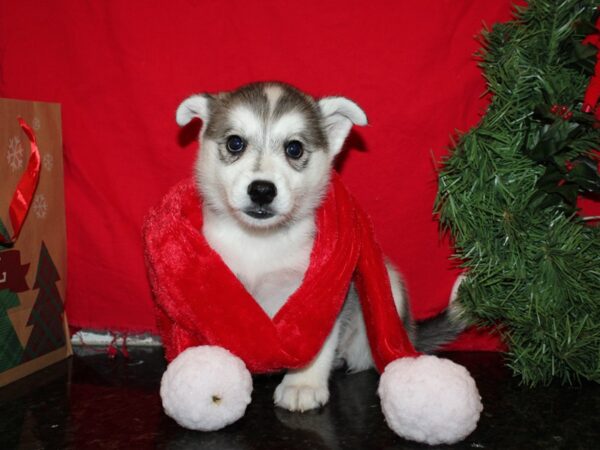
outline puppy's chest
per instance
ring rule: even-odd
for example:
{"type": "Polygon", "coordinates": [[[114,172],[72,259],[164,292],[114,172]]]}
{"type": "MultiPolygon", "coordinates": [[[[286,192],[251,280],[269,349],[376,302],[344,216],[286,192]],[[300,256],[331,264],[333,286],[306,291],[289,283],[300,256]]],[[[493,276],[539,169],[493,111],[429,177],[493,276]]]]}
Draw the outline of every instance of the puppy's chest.
{"type": "Polygon", "coordinates": [[[309,263],[312,246],[312,237],[281,235],[283,236],[249,236],[236,233],[223,233],[223,230],[210,230],[205,227],[204,232],[206,239],[257,302],[269,316],[273,317],[293,292],[300,286],[309,263]]]}

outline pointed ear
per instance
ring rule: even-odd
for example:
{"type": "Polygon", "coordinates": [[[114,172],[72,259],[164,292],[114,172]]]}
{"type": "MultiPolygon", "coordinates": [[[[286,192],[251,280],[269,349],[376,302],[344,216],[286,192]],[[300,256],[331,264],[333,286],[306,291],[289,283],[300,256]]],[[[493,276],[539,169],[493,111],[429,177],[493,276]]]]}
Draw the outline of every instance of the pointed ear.
{"type": "Polygon", "coordinates": [[[176,121],[178,125],[182,127],[188,124],[193,118],[200,118],[205,124],[210,114],[210,107],[211,97],[206,94],[199,94],[197,95],[192,95],[180,104],[176,112],[176,121]]]}
{"type": "Polygon", "coordinates": [[[335,155],[340,151],[346,138],[353,124],[363,126],[368,123],[366,114],[355,102],[343,97],[325,97],[318,101],[319,106],[324,120],[324,124],[331,152],[335,155]]]}

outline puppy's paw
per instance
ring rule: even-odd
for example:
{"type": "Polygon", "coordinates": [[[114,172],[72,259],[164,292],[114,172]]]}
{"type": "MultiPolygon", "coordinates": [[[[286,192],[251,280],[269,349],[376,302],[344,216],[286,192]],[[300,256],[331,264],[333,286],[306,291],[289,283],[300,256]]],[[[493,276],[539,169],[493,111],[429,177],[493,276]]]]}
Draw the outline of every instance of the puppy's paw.
{"type": "Polygon", "coordinates": [[[292,411],[297,411],[302,412],[318,408],[326,404],[329,398],[329,391],[326,384],[315,384],[292,382],[286,382],[285,378],[275,390],[274,397],[274,401],[276,406],[292,411]]]}

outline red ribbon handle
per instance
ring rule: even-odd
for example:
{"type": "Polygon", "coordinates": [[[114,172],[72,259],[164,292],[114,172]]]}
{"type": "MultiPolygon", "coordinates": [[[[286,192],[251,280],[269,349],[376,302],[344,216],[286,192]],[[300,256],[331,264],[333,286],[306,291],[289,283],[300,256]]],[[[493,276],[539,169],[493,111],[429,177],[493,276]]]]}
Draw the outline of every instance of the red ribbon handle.
{"type": "MultiPolygon", "coordinates": [[[[15,242],[19,235],[28,212],[31,206],[38,183],[40,174],[41,160],[35,134],[31,127],[25,122],[23,118],[18,117],[19,124],[29,140],[30,144],[30,155],[26,170],[19,181],[9,207],[9,215],[13,231],[13,235],[9,242],[15,242]]],[[[6,242],[4,238],[0,234],[0,242],[6,242]]]]}

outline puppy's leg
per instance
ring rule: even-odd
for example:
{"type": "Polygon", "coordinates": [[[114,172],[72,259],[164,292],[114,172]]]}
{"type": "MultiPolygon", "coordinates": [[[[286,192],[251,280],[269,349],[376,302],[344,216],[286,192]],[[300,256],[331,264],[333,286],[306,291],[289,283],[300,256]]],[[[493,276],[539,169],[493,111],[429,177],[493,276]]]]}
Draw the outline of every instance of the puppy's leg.
{"type": "MultiPolygon", "coordinates": [[[[386,264],[392,292],[397,311],[402,320],[407,333],[416,350],[426,353],[435,352],[445,344],[452,341],[469,324],[462,318],[460,305],[450,302],[448,308],[432,318],[426,320],[415,322],[412,317],[407,302],[404,287],[401,277],[391,264],[386,264]]],[[[369,346],[364,319],[356,290],[352,284],[345,306],[340,315],[341,325],[339,344],[337,351],[336,363],[341,366],[344,361],[349,371],[355,372],[371,368],[374,364],[369,346]]]]}
{"type": "Polygon", "coordinates": [[[328,382],[337,346],[340,327],[340,319],[338,319],[320,351],[313,361],[307,366],[301,369],[288,371],[274,393],[274,400],[276,405],[291,411],[305,411],[317,408],[327,403],[329,396],[328,382]]]}
{"type": "MultiPolygon", "coordinates": [[[[345,362],[349,372],[356,372],[368,369],[374,366],[359,298],[355,288],[352,283],[345,305],[340,315],[341,326],[339,344],[337,351],[337,365],[341,365],[345,362]]],[[[391,264],[386,263],[386,267],[396,308],[400,317],[409,336],[413,341],[415,328],[407,303],[404,287],[401,277],[391,264]]]]}

